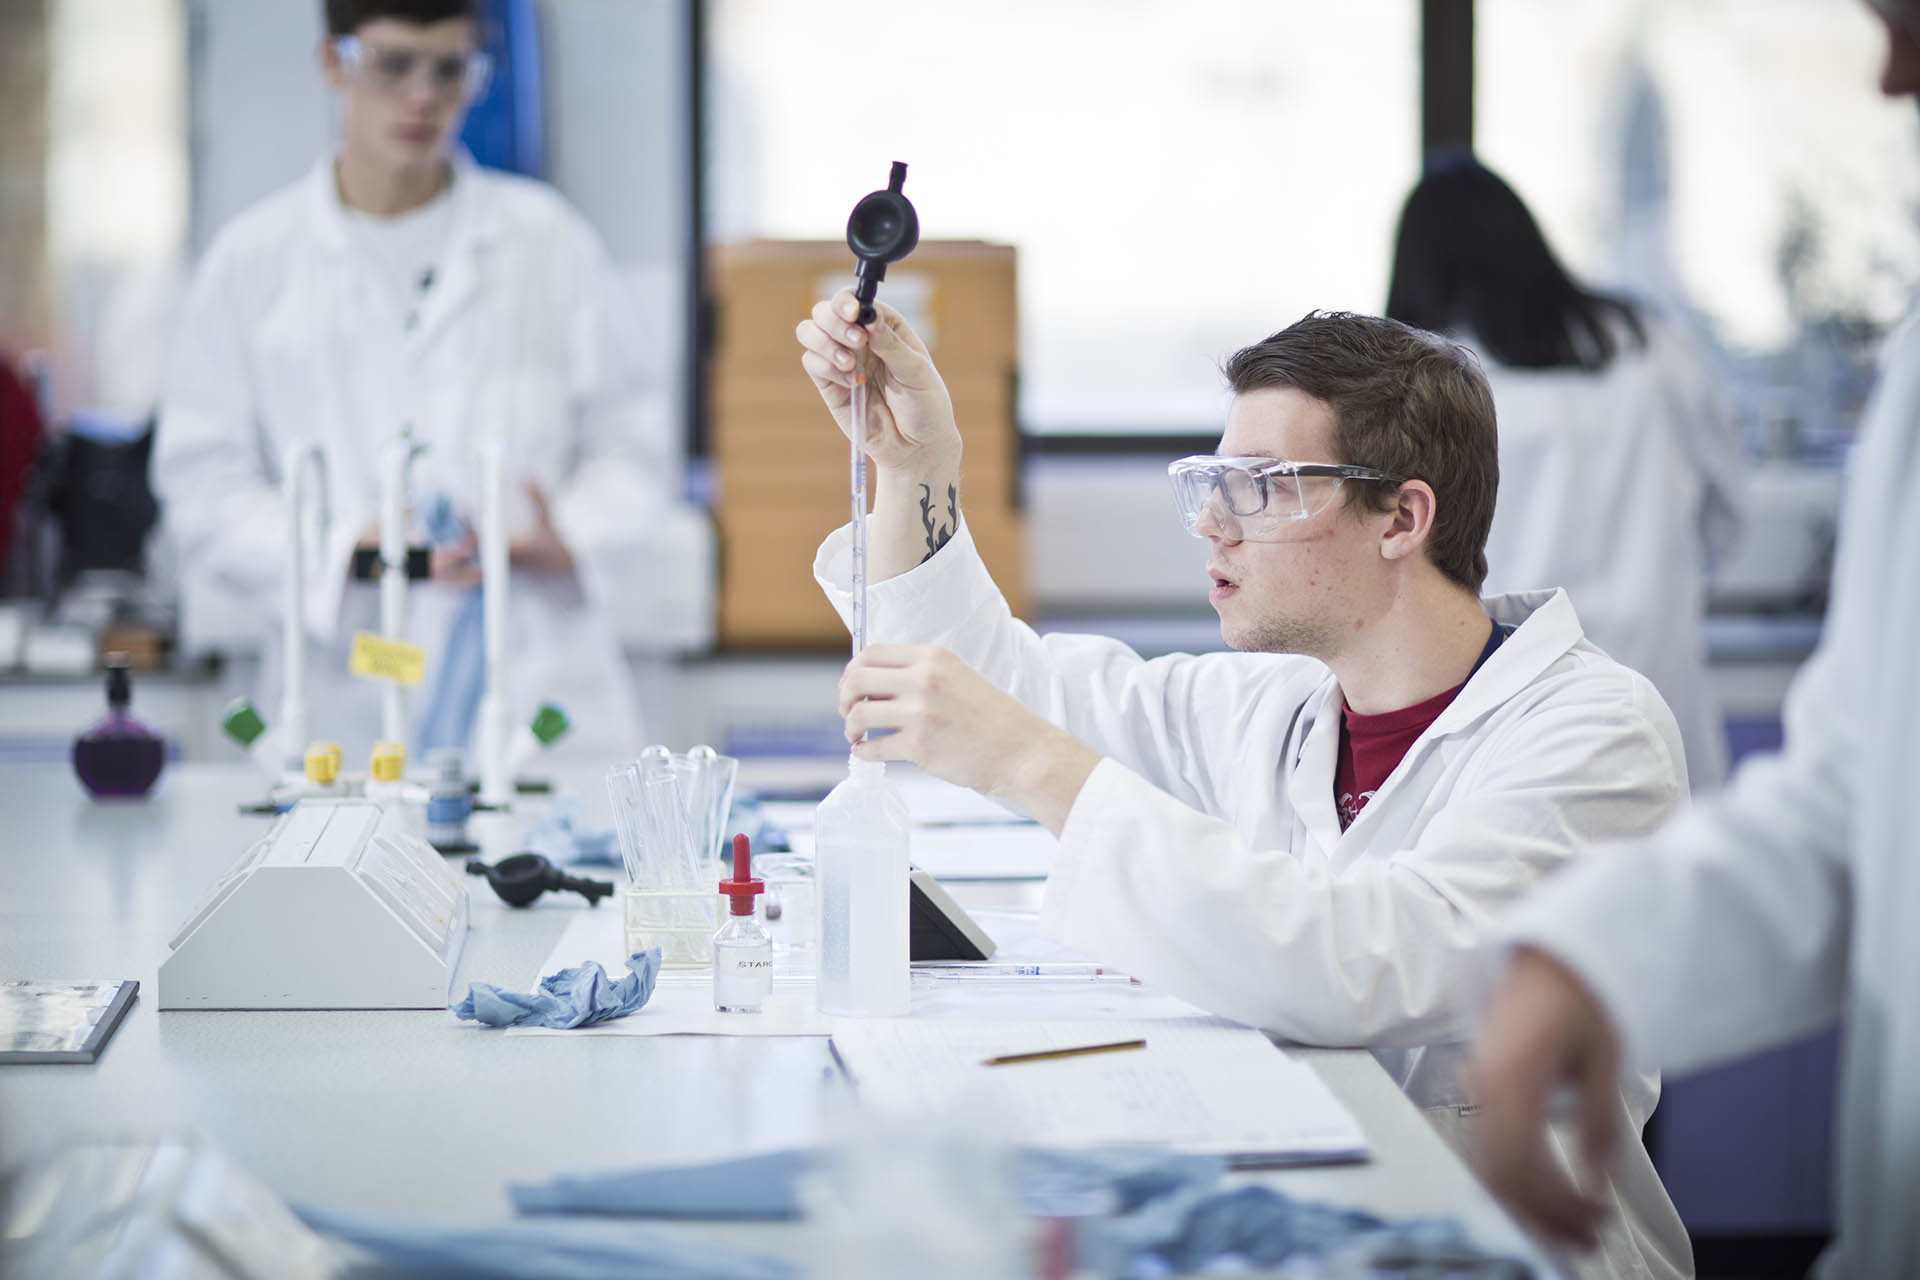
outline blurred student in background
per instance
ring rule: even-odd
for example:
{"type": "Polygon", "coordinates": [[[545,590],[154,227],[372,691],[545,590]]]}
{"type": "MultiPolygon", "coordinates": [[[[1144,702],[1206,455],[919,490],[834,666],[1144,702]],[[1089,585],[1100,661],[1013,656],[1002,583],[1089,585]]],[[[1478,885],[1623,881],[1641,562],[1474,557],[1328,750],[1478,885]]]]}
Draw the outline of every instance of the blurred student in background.
{"type": "Polygon", "coordinates": [[[1495,398],[1502,484],[1488,545],[1488,592],[1565,587],[1589,637],[1612,657],[1649,677],[1673,711],[1684,737],[1690,784],[1696,792],[1719,785],[1727,770],[1724,731],[1708,680],[1703,625],[1708,565],[1729,550],[1738,529],[1744,485],[1737,435],[1690,347],[1641,307],[1583,286],[1564,269],[1516,192],[1461,148],[1436,151],[1401,212],[1387,309],[1391,318],[1454,337],[1479,353],[1495,398]]]}
{"type": "MultiPolygon", "coordinates": [[[[277,626],[290,551],[279,486],[287,446],[317,443],[325,453],[327,529],[308,569],[309,719],[316,734],[363,747],[378,726],[378,688],[347,677],[347,642],[357,629],[378,630],[377,589],[348,579],[352,549],[377,544],[382,458],[403,425],[426,447],[412,467],[416,516],[437,507],[439,518],[413,535],[434,543],[432,579],[409,592],[407,639],[427,650],[427,679],[410,707],[410,748],[467,745],[482,691],[475,532],[480,519],[479,442],[498,432],[508,470],[513,720],[522,721],[546,698],[563,702],[575,722],[572,749],[607,757],[639,749],[638,707],[616,635],[647,626],[667,559],[703,553],[700,521],[679,501],[676,447],[659,398],[637,365],[643,342],[604,246],[579,213],[546,184],[478,167],[455,142],[465,113],[488,81],[479,0],[327,0],[320,70],[339,99],[340,139],[300,181],[250,208],[220,233],[198,268],[162,406],[153,473],[186,568],[216,578],[277,626]]],[[[265,685],[276,684],[278,644],[267,644],[265,685]]]]}

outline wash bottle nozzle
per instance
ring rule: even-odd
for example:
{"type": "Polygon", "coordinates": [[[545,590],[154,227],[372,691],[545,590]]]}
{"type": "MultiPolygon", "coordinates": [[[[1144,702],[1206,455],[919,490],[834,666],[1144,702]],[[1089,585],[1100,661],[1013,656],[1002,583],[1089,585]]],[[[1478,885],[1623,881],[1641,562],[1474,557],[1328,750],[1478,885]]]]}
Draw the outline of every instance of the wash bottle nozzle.
{"type": "Polygon", "coordinates": [[[719,891],[731,898],[731,915],[746,916],[753,914],[753,898],[765,891],[764,881],[751,877],[749,836],[737,833],[733,838],[734,873],[732,879],[720,881],[719,891]]]}

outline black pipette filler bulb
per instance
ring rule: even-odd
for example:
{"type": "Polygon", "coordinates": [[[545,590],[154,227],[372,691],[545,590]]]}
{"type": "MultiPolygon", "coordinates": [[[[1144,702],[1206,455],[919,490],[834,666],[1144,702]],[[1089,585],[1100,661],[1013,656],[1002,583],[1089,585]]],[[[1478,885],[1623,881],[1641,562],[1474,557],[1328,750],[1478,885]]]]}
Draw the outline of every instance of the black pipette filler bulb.
{"type": "Polygon", "coordinates": [[[524,907],[549,890],[560,890],[580,893],[593,906],[600,897],[612,894],[612,883],[568,875],[540,854],[522,853],[503,859],[491,867],[476,857],[465,866],[468,874],[485,876],[498,896],[511,906],[524,907]]]}
{"type": "Polygon", "coordinates": [[[856,297],[860,305],[858,324],[869,325],[877,316],[873,304],[879,282],[884,279],[887,265],[908,256],[917,245],[919,230],[916,210],[902,192],[907,166],[895,160],[892,164],[888,188],[865,195],[855,206],[848,220],[846,242],[856,257],[856,297]]]}

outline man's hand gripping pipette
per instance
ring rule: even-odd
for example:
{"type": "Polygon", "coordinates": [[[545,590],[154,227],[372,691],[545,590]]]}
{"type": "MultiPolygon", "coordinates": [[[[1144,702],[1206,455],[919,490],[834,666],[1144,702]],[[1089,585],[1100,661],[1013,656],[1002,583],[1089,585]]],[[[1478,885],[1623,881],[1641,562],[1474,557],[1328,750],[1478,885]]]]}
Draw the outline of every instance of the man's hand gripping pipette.
{"type": "MultiPolygon", "coordinates": [[[[854,438],[853,396],[856,370],[870,369],[863,427],[875,483],[865,581],[876,584],[910,571],[933,556],[957,530],[962,446],[950,396],[923,343],[894,309],[877,303],[874,324],[859,326],[859,301],[849,289],[817,304],[797,329],[803,365],[843,432],[854,438]],[[923,514],[944,509],[944,518],[929,522],[923,514]]],[[[911,760],[938,777],[1005,799],[1058,834],[1074,795],[1099,758],[1089,749],[997,689],[943,649],[883,644],[865,649],[849,666],[841,687],[841,713],[847,716],[849,737],[865,739],[870,728],[898,729],[899,733],[858,742],[854,754],[866,759],[911,760]]]]}
{"type": "Polygon", "coordinates": [[[885,581],[924,562],[951,538],[957,526],[961,446],[948,393],[923,345],[891,307],[877,303],[871,325],[859,323],[861,304],[850,289],[820,303],[796,331],[804,347],[803,364],[851,444],[849,466],[852,658],[857,662],[867,647],[867,589],[870,582],[885,581]],[[877,471],[872,515],[867,508],[868,462],[871,457],[877,471]]]}

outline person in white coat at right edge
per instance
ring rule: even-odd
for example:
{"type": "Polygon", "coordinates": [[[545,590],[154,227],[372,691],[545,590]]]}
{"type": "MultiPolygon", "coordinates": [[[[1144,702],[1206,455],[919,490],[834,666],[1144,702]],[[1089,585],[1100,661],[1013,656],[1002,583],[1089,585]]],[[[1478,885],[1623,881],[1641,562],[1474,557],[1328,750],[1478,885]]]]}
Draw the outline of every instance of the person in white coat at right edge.
{"type": "MultiPolygon", "coordinates": [[[[1379,317],[1316,313],[1232,356],[1225,369],[1234,394],[1219,452],[1173,463],[1175,504],[1189,531],[1206,540],[1213,601],[1232,652],[1145,660],[1110,638],[1037,634],[1012,617],[959,518],[960,438],[951,401],[917,336],[887,307],[870,335],[850,325],[855,302],[843,291],[801,324],[802,361],[845,430],[855,354],[885,365],[865,435],[877,472],[868,572],[871,643],[840,683],[848,737],[894,729],[854,748],[865,759],[904,759],[1027,811],[1061,837],[1040,920],[1048,935],[1200,1006],[1299,1042],[1368,1047],[1449,1142],[1462,1149],[1475,1121],[1464,1075],[1475,959],[1498,914],[1599,839],[1647,834],[1686,796],[1678,728],[1650,682],[1588,644],[1565,592],[1479,597],[1498,476],[1493,405],[1473,355],[1452,342],[1379,317]]],[[[1583,1276],[1671,1278],[1692,1275],[1691,1245],[1642,1145],[1632,1143],[1608,1171],[1614,1218],[1601,1257],[1579,1264],[1583,1276]]],[[[845,615],[850,564],[844,529],[822,547],[814,572],[845,615]]],[[[1639,1129],[1658,1095],[1650,1075],[1625,1082],[1608,1104],[1619,1123],[1639,1129]]]]}
{"type": "MultiPolygon", "coordinates": [[[[1892,336],[1851,467],[1823,640],[1789,693],[1783,751],[1747,762],[1723,792],[1673,822],[1646,844],[1592,858],[1521,907],[1503,931],[1501,980],[1488,1006],[1474,1073],[1482,1101],[1483,1176],[1524,1219],[1559,1238],[1588,1243],[1605,1231],[1607,1209],[1569,1184],[1542,1138],[1547,1095],[1564,1082],[1577,1091],[1589,1160],[1602,1165],[1618,1137],[1609,1115],[1618,1065],[1680,1069],[1709,1065],[1841,1020],[1845,1029],[1837,1134],[1837,1234],[1817,1270],[1826,1277],[1920,1277],[1920,759],[1920,314],[1912,314],[1892,336]]],[[[1877,0],[1889,46],[1880,85],[1889,96],[1920,96],[1920,0],[1877,0]]]]}
{"type": "Polygon", "coordinates": [[[1695,796],[1722,784],[1727,768],[1725,729],[1709,678],[1703,627],[1708,569],[1731,549],[1738,532],[1746,482],[1737,433],[1692,344],[1644,306],[1588,289],[1567,274],[1516,192],[1461,147],[1430,152],[1424,175],[1405,201],[1400,217],[1386,315],[1455,338],[1481,356],[1498,414],[1502,489],[1487,544],[1489,594],[1553,586],[1567,589],[1589,638],[1612,657],[1649,678],[1673,711],[1686,745],[1689,781],[1695,796]]]}

